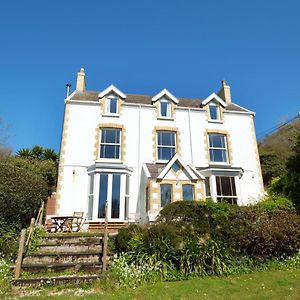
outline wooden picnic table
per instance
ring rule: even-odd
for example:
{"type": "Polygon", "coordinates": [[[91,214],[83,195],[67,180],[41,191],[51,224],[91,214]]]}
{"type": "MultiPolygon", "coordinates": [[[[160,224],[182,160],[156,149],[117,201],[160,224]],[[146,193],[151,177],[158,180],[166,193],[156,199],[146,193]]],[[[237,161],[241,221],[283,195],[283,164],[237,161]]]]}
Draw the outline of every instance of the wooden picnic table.
{"type": "Polygon", "coordinates": [[[53,216],[52,218],[51,216],[52,224],[52,228],[54,228],[54,232],[72,232],[72,230],[73,216],[53,216]]]}

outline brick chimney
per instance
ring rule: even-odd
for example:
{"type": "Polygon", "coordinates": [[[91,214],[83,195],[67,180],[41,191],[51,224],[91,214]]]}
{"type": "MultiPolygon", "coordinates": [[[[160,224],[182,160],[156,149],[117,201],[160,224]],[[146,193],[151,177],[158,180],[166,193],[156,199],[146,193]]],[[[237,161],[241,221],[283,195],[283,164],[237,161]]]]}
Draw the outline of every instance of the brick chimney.
{"type": "Polygon", "coordinates": [[[80,92],[84,92],[86,90],[85,73],[84,68],[81,68],[79,72],[77,73],[77,77],[76,90],[80,92]]]}
{"type": "Polygon", "coordinates": [[[233,101],[231,101],[231,97],[230,86],[228,85],[227,84],[225,80],[222,80],[222,87],[218,93],[218,96],[224,100],[227,104],[229,104],[233,101]]]}

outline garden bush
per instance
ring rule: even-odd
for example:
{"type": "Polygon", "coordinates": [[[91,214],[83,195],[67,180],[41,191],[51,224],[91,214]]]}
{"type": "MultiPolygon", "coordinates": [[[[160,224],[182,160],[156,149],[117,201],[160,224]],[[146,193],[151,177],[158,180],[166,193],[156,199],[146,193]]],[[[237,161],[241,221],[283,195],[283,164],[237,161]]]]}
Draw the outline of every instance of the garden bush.
{"type": "MultiPolygon", "coordinates": [[[[42,201],[48,198],[48,186],[46,180],[26,167],[24,162],[23,167],[19,166],[19,160],[7,159],[2,159],[0,162],[0,214],[2,225],[4,225],[10,229],[14,229],[19,230],[28,226],[31,218],[36,216],[42,201]]],[[[30,162],[27,162],[29,167],[30,162]]]]}
{"type": "Polygon", "coordinates": [[[230,268],[238,265],[243,261],[255,261],[262,262],[272,259],[282,259],[297,253],[300,248],[300,216],[295,213],[290,203],[283,198],[271,198],[263,204],[246,207],[240,207],[227,204],[217,204],[210,201],[204,202],[186,202],[182,201],[173,203],[167,206],[162,210],[156,223],[147,227],[132,226],[121,230],[115,240],[115,246],[117,254],[126,253],[126,263],[140,268],[145,264],[162,266],[161,270],[163,279],[171,277],[177,278],[181,276],[185,278],[193,274],[202,275],[220,275],[229,273],[230,268]]]}

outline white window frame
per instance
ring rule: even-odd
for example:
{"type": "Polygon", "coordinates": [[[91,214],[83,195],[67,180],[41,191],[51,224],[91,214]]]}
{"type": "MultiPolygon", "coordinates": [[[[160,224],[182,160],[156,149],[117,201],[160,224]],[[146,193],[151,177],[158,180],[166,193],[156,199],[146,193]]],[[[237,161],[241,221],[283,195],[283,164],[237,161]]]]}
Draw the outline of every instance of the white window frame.
{"type": "Polygon", "coordinates": [[[241,204],[241,199],[240,201],[241,194],[238,175],[230,174],[222,173],[224,174],[217,172],[219,173],[212,173],[209,175],[205,175],[206,178],[208,178],[210,187],[210,197],[206,197],[209,198],[211,198],[214,202],[218,202],[218,197],[229,198],[236,198],[236,201],[238,205],[241,204]],[[236,192],[236,196],[226,196],[218,195],[217,190],[217,181],[216,177],[233,177],[234,179],[235,188],[236,192]]]}
{"type": "Polygon", "coordinates": [[[106,114],[111,115],[118,115],[119,112],[118,103],[119,100],[117,96],[113,95],[110,95],[106,97],[106,114]],[[116,100],[116,112],[111,112],[110,110],[110,106],[111,100],[116,100]]]}
{"type": "Polygon", "coordinates": [[[120,128],[108,127],[104,127],[100,129],[99,140],[99,152],[98,159],[102,161],[108,160],[106,161],[121,161],[122,145],[122,129],[120,128]],[[120,132],[119,143],[107,143],[102,142],[102,138],[103,130],[115,130],[120,132]],[[101,147],[103,146],[119,146],[119,157],[117,158],[104,158],[106,157],[101,158],[101,147]]]}
{"type": "Polygon", "coordinates": [[[107,195],[108,207],[107,206],[108,214],[108,221],[117,222],[126,222],[125,217],[124,219],[125,213],[125,199],[126,173],[117,172],[106,170],[108,171],[103,172],[95,173],[95,177],[94,184],[95,182],[94,191],[94,201],[92,219],[94,221],[99,221],[103,222],[106,218],[98,218],[99,203],[100,183],[100,175],[104,174],[108,175],[107,191],[107,195]],[[119,218],[113,218],[111,217],[112,205],[112,189],[113,175],[120,175],[120,205],[119,218]]]}
{"type": "Polygon", "coordinates": [[[211,164],[229,164],[228,146],[227,143],[227,135],[225,134],[216,133],[210,132],[212,133],[208,133],[208,149],[209,159],[211,164]],[[211,155],[210,154],[211,150],[225,150],[226,156],[226,161],[215,161],[211,159],[211,155]],[[216,135],[223,136],[224,140],[225,147],[214,147],[210,145],[210,136],[212,135],[216,135]]]}
{"type": "Polygon", "coordinates": [[[208,104],[209,120],[209,121],[214,122],[221,122],[221,118],[220,107],[219,105],[213,102],[212,102],[208,104]],[[211,114],[210,107],[216,107],[217,109],[217,117],[216,119],[212,118],[211,114]]]}
{"type": "Polygon", "coordinates": [[[171,119],[172,117],[172,106],[171,102],[167,99],[164,98],[159,101],[159,112],[160,118],[162,118],[171,119]],[[161,107],[162,103],[167,103],[167,115],[165,116],[162,115],[162,111],[161,107]]]}
{"type": "Polygon", "coordinates": [[[165,162],[170,160],[171,158],[165,160],[163,159],[159,159],[159,148],[174,148],[175,150],[174,154],[177,153],[177,136],[176,131],[168,130],[157,130],[156,133],[156,147],[157,161],[160,162],[165,162]],[[172,133],[174,134],[174,138],[175,144],[174,146],[166,145],[159,145],[158,142],[158,133],[161,132],[165,132],[172,133]]]}

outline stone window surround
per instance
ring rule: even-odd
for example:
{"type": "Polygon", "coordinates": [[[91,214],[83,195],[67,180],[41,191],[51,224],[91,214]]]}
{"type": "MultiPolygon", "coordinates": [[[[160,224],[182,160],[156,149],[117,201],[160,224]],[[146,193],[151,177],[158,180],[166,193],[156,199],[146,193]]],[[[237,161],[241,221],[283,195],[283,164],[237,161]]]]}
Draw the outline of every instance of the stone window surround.
{"type": "Polygon", "coordinates": [[[124,126],[120,124],[108,123],[101,123],[96,127],[95,132],[95,136],[94,153],[95,161],[112,161],[110,162],[117,161],[125,161],[126,153],[126,130],[124,126]],[[100,146],[100,133],[102,129],[106,129],[107,128],[121,129],[121,142],[120,159],[103,159],[99,157],[100,153],[99,154],[100,146]]]}
{"type": "Polygon", "coordinates": [[[155,126],[152,132],[152,141],[153,149],[152,147],[153,156],[153,160],[154,162],[158,162],[159,160],[158,161],[157,144],[157,132],[160,131],[171,131],[175,133],[176,135],[176,153],[180,154],[181,150],[181,143],[180,132],[178,128],[172,127],[159,126],[155,126]]]}
{"type": "Polygon", "coordinates": [[[110,92],[105,96],[101,98],[99,98],[100,108],[100,114],[105,117],[118,117],[122,115],[123,108],[123,104],[125,101],[115,93],[114,92],[110,92]],[[111,96],[112,97],[116,98],[118,103],[117,108],[117,113],[111,113],[107,112],[107,104],[108,100],[111,96]]]}
{"type": "Polygon", "coordinates": [[[172,184],[172,203],[178,201],[182,201],[182,185],[187,184],[193,185],[195,201],[201,201],[205,200],[204,187],[204,182],[202,179],[196,180],[190,181],[192,180],[162,180],[150,179],[147,185],[149,202],[148,203],[149,207],[145,209],[151,212],[158,212],[161,210],[160,187],[161,184],[172,184]],[[177,197],[176,198],[176,194],[181,196],[177,197]],[[201,194],[201,197],[198,196],[201,194]]]}
{"type": "Polygon", "coordinates": [[[207,161],[208,165],[215,164],[231,165],[233,162],[232,146],[231,139],[229,132],[224,130],[212,129],[206,129],[204,133],[204,140],[206,140],[206,142],[204,145],[206,156],[207,161]],[[209,134],[220,134],[225,135],[227,148],[227,154],[228,160],[226,163],[218,162],[214,162],[210,161],[209,150],[209,134]]]}

